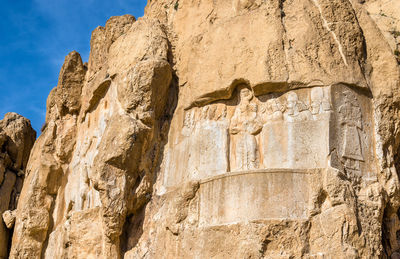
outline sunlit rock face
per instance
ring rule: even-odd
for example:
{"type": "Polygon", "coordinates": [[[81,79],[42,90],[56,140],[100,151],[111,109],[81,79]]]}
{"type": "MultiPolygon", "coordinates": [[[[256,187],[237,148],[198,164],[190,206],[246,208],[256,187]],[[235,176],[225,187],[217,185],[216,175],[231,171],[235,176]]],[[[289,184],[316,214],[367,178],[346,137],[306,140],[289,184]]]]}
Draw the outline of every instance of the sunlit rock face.
{"type": "Polygon", "coordinates": [[[256,0],[210,1],[158,0],[148,2],[144,17],[136,20],[131,16],[112,17],[105,26],[97,28],[92,35],[89,64],[83,64],[78,53],[73,52],[66,57],[58,85],[48,97],[46,124],[29,159],[27,174],[18,205],[10,258],[396,258],[400,251],[398,210],[400,205],[398,170],[400,149],[399,90],[400,71],[396,55],[397,37],[382,19],[373,16],[372,11],[383,6],[394,16],[400,16],[400,10],[396,3],[389,8],[381,1],[313,0],[260,1],[256,0]]]}
{"type": "Polygon", "coordinates": [[[36,133],[33,129],[29,120],[15,113],[7,113],[2,121],[0,119],[0,258],[7,258],[12,234],[12,230],[15,219],[15,211],[23,183],[26,167],[30,153],[36,137],[36,133]]]}
{"type": "Polygon", "coordinates": [[[28,165],[26,181],[20,198],[10,258],[118,258],[121,254],[120,238],[126,218],[143,206],[150,200],[155,169],[161,144],[161,133],[163,125],[170,83],[172,79],[171,69],[167,60],[168,44],[160,23],[154,20],[144,18],[136,22],[132,16],[112,17],[104,27],[99,27],[93,32],[89,65],[83,64],[80,55],[75,52],[70,53],[66,58],[60,73],[58,86],[52,90],[47,102],[46,124],[41,135],[37,141],[28,165]]]}

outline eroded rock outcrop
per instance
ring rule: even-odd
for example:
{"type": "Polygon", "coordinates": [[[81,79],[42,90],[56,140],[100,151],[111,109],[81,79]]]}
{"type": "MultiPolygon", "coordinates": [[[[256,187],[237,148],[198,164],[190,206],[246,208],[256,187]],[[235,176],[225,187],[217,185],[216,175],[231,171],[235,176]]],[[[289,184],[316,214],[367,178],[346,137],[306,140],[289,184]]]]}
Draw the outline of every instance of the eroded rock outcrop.
{"type": "Polygon", "coordinates": [[[386,1],[318,0],[278,0],[268,1],[248,0],[214,1],[158,0],[148,2],[144,17],[136,21],[132,16],[113,17],[92,33],[89,66],[84,65],[76,51],[68,55],[60,74],[59,84],[50,94],[47,105],[46,127],[36,143],[28,163],[27,174],[16,213],[11,258],[388,258],[395,258],[400,252],[398,209],[400,205],[399,180],[398,176],[400,147],[400,68],[397,55],[398,5],[386,1]],[[391,22],[374,15],[379,8],[390,12],[391,22]]]}
{"type": "Polygon", "coordinates": [[[16,209],[24,178],[26,167],[30,153],[32,147],[36,138],[36,133],[32,128],[29,120],[15,113],[7,113],[2,121],[0,121],[0,258],[7,258],[10,244],[11,246],[10,240],[12,233],[13,222],[15,219],[15,215],[14,210],[16,209]]]}
{"type": "Polygon", "coordinates": [[[148,19],[142,19],[136,22],[132,16],[112,17],[104,28],[100,27],[94,31],[91,43],[92,50],[88,67],[83,64],[78,53],[72,52],[66,58],[60,74],[59,84],[51,93],[47,102],[46,127],[37,141],[28,165],[26,183],[22,191],[18,209],[11,258],[118,258],[121,254],[120,238],[126,218],[135,213],[151,198],[153,181],[161,146],[161,136],[172,74],[167,58],[169,48],[164,31],[159,22],[148,19]]]}

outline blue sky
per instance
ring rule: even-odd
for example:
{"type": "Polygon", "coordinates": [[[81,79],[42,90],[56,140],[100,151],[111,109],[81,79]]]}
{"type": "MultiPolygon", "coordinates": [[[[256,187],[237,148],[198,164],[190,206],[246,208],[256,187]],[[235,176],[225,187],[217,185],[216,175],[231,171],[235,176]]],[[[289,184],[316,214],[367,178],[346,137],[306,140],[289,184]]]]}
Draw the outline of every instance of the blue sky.
{"type": "Polygon", "coordinates": [[[90,34],[98,26],[104,26],[107,19],[112,16],[128,14],[132,14],[137,18],[143,16],[146,0],[24,0],[2,0],[2,8],[0,8],[0,117],[1,120],[7,112],[16,112],[30,119],[35,130],[40,134],[40,129],[45,117],[46,99],[51,89],[57,85],[59,71],[67,54],[75,49],[80,53],[84,62],[88,60],[90,48],[90,34]]]}

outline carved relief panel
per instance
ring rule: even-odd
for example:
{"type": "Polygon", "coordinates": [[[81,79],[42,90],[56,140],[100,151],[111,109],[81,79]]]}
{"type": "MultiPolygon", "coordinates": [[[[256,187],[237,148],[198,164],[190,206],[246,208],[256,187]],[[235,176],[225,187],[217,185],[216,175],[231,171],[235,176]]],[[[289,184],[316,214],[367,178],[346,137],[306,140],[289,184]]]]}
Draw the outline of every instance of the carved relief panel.
{"type": "Polygon", "coordinates": [[[346,173],[348,177],[352,178],[363,177],[372,177],[374,154],[373,125],[372,110],[370,99],[367,95],[343,85],[332,87],[332,98],[335,111],[330,130],[330,147],[332,155],[331,161],[331,165],[346,173]]]}
{"type": "Polygon", "coordinates": [[[172,186],[190,180],[200,180],[231,172],[237,172],[279,168],[297,169],[324,168],[328,166],[329,148],[329,131],[332,109],[330,87],[318,87],[294,90],[283,93],[275,93],[256,97],[250,88],[245,85],[237,87],[230,100],[222,100],[200,107],[196,107],[183,111],[182,118],[166,153],[163,167],[164,175],[164,186],[172,186]]]}
{"type": "Polygon", "coordinates": [[[374,150],[372,109],[370,99],[366,94],[342,85],[296,89],[285,92],[255,96],[250,88],[243,85],[236,88],[230,100],[220,100],[210,104],[181,111],[181,120],[174,123],[178,126],[173,130],[162,167],[163,182],[160,194],[166,191],[168,187],[177,187],[188,181],[199,180],[200,184],[197,217],[201,226],[214,226],[252,220],[285,219],[307,219],[314,202],[316,183],[320,181],[321,173],[328,168],[335,168],[341,171],[355,183],[361,177],[372,177],[373,168],[374,150]],[[251,192],[242,192],[243,188],[251,188],[251,192]]]}
{"type": "Polygon", "coordinates": [[[281,94],[273,94],[265,96],[261,96],[260,100],[266,103],[263,127],[261,134],[261,148],[262,152],[263,168],[290,168],[294,169],[321,168],[325,167],[327,163],[329,140],[329,121],[331,113],[330,95],[329,88],[316,87],[311,89],[300,89],[281,94]]]}

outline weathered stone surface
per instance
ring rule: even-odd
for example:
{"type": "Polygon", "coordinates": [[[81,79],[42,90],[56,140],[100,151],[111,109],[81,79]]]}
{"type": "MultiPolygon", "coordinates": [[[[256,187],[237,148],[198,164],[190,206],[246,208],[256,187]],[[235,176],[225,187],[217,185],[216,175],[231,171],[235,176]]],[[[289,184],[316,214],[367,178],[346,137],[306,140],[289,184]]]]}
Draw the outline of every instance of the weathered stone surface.
{"type": "Polygon", "coordinates": [[[14,226],[16,216],[16,212],[15,210],[11,211],[12,210],[6,210],[2,215],[3,220],[7,228],[10,229],[14,226]]]}
{"type": "MultiPolygon", "coordinates": [[[[148,2],[145,17],[136,21],[132,16],[114,17],[92,33],[91,50],[88,67],[83,66],[78,53],[67,55],[58,86],[49,94],[46,127],[35,145],[29,160],[27,176],[18,205],[10,258],[375,258],[395,258],[400,252],[399,221],[400,191],[398,172],[400,168],[400,68],[396,54],[399,7],[394,1],[366,0],[276,0],[268,1],[248,0],[214,1],[158,0],[148,2]]],[[[4,138],[0,133],[0,145],[4,138]]]]}
{"type": "Polygon", "coordinates": [[[66,57],[63,65],[60,72],[59,78],[58,85],[56,89],[57,92],[56,97],[59,100],[56,100],[57,108],[59,112],[62,116],[65,114],[74,114],[79,112],[81,103],[81,92],[82,86],[87,68],[83,64],[80,56],[78,52],[73,51],[66,57]]]}
{"type": "Polygon", "coordinates": [[[65,85],[61,83],[51,93],[48,100],[48,108],[47,125],[36,143],[29,161],[26,180],[18,207],[11,258],[121,258],[121,237],[126,218],[136,213],[150,198],[161,146],[161,133],[165,119],[172,73],[167,57],[168,45],[162,27],[157,21],[143,18],[136,22],[132,16],[112,17],[103,29],[96,29],[92,38],[92,50],[87,73],[76,51],[69,54],[61,71],[60,78],[67,70],[85,80],[74,83],[76,97],[69,96],[68,100],[80,100],[75,109],[66,109],[62,115],[57,107],[62,103],[65,85]],[[103,39],[96,35],[97,31],[104,31],[103,39]]]}
{"type": "Polygon", "coordinates": [[[0,258],[7,258],[10,241],[12,235],[12,231],[7,229],[12,228],[13,222],[15,219],[15,214],[8,211],[16,209],[17,204],[21,190],[25,171],[30,153],[32,147],[36,138],[36,133],[32,128],[29,120],[15,113],[7,113],[2,121],[0,119],[0,215],[3,215],[0,218],[0,258]]]}

